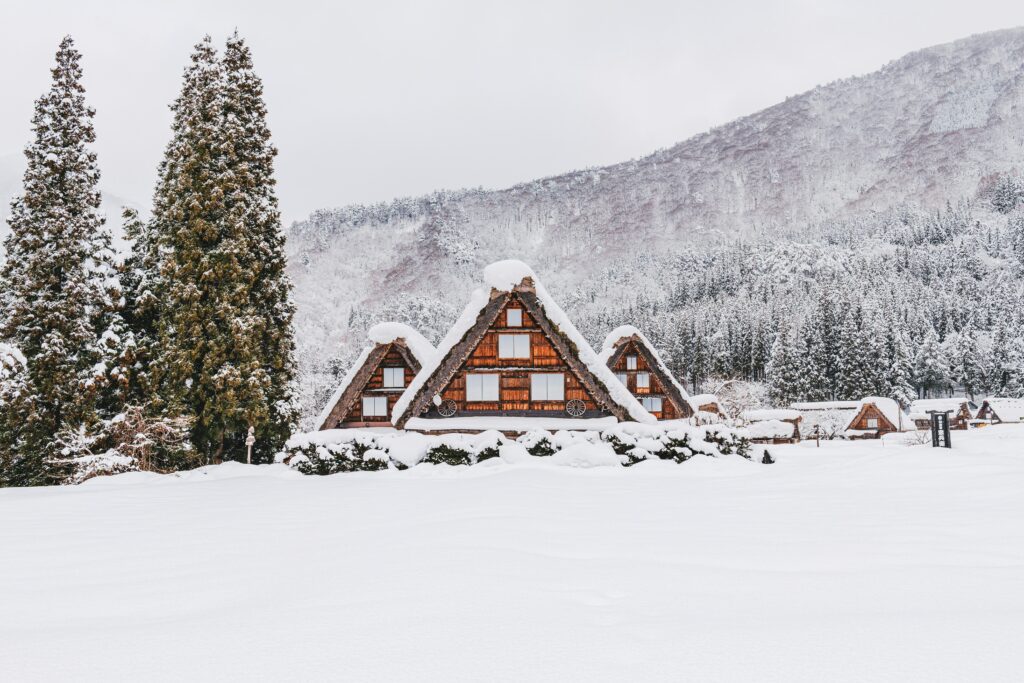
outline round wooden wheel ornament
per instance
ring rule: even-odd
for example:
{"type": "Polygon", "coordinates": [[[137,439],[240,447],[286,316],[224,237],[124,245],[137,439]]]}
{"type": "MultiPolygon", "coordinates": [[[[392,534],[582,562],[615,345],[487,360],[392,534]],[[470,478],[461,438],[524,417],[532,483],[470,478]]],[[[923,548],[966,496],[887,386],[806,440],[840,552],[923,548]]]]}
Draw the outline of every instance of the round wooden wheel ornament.
{"type": "Polygon", "coordinates": [[[586,405],[582,400],[576,399],[572,399],[566,403],[565,410],[571,417],[582,417],[586,410],[586,405]]]}
{"type": "Polygon", "coordinates": [[[451,417],[455,415],[457,411],[457,405],[453,400],[448,399],[441,402],[436,411],[443,417],[451,417]]]}

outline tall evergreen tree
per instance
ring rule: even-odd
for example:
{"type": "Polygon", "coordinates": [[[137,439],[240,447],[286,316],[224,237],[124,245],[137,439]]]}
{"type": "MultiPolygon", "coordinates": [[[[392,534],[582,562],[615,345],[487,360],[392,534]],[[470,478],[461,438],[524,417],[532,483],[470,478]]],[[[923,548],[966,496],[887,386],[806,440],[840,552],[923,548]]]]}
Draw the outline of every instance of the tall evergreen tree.
{"type": "Polygon", "coordinates": [[[117,327],[113,320],[116,283],[112,277],[112,253],[100,211],[96,157],[88,146],[95,141],[92,110],[85,103],[80,56],[69,36],[60,42],[50,89],[36,103],[33,119],[34,140],[25,150],[27,162],[22,195],[12,202],[9,237],[5,241],[7,257],[0,273],[0,338],[19,349],[27,361],[21,382],[20,400],[3,404],[0,424],[18,426],[17,438],[0,437],[0,442],[12,441],[8,455],[8,483],[19,485],[54,484],[68,479],[70,467],[55,436],[58,432],[86,427],[97,419],[96,404],[115,344],[110,343],[117,327]]]}
{"type": "MultiPolygon", "coordinates": [[[[294,376],[291,287],[285,273],[284,247],[273,177],[274,148],[270,142],[260,80],[254,73],[248,48],[236,35],[229,40],[223,60],[219,60],[208,36],[196,47],[174,110],[173,136],[161,167],[150,237],[157,243],[160,267],[158,281],[160,307],[155,332],[160,355],[153,374],[158,391],[157,402],[165,414],[180,414],[194,418],[192,438],[195,447],[209,460],[245,458],[245,436],[250,425],[257,429],[256,459],[267,459],[282,446],[297,416],[291,390],[294,376]]],[[[140,262],[145,261],[145,245],[136,253],[140,262]]]]}
{"type": "Polygon", "coordinates": [[[914,361],[914,382],[921,396],[926,397],[935,394],[947,386],[949,381],[946,369],[946,364],[942,356],[942,351],[935,329],[929,326],[917,350],[914,361]]]}

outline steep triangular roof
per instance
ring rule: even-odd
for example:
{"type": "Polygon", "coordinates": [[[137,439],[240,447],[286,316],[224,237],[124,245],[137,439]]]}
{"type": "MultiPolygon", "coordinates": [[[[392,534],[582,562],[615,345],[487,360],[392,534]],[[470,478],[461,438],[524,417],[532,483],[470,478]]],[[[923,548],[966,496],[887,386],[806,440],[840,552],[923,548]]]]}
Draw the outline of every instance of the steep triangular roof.
{"type": "Polygon", "coordinates": [[[326,429],[342,420],[350,411],[369,380],[387,354],[393,348],[398,351],[414,373],[418,373],[422,367],[433,359],[436,350],[422,335],[406,325],[394,322],[386,322],[371,327],[367,335],[372,343],[363,349],[340,384],[326,404],[317,421],[318,429],[326,429]]]}
{"type": "Polygon", "coordinates": [[[484,269],[484,279],[489,288],[474,291],[466,308],[453,327],[439,345],[433,361],[425,365],[396,403],[393,414],[393,424],[402,429],[408,420],[423,413],[450,382],[479,344],[509,300],[514,297],[520,301],[573,373],[597,403],[620,420],[656,421],[617,379],[548,293],[530,267],[519,261],[509,260],[492,264],[484,269]]]}
{"type": "Polygon", "coordinates": [[[673,404],[678,414],[685,417],[692,416],[699,409],[689,401],[689,396],[684,387],[679,383],[663,361],[654,346],[637,328],[631,325],[624,325],[614,329],[607,335],[599,356],[609,368],[613,367],[632,342],[644,359],[651,372],[655,374],[665,391],[666,396],[673,404]]]}
{"type": "Polygon", "coordinates": [[[903,412],[898,403],[891,398],[874,396],[861,399],[856,412],[846,426],[848,430],[859,420],[868,407],[874,406],[884,419],[898,432],[913,431],[916,427],[903,412]]]}

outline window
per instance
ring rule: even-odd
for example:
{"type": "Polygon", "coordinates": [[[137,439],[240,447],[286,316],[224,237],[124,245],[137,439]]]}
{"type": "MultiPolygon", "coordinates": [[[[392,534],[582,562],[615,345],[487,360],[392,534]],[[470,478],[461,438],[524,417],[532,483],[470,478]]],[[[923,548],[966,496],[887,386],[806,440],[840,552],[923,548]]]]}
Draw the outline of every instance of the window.
{"type": "Polygon", "coordinates": [[[639,371],[636,376],[636,385],[638,389],[643,388],[650,388],[650,379],[649,372],[643,371],[639,371]]]}
{"type": "Polygon", "coordinates": [[[499,375],[495,374],[471,373],[466,375],[466,400],[478,402],[487,401],[499,401],[499,375]]]}
{"type": "Polygon", "coordinates": [[[560,373],[531,374],[531,401],[564,401],[564,375],[560,373]]]}
{"type": "Polygon", "coordinates": [[[506,310],[506,323],[508,327],[522,327],[522,309],[514,308],[510,308],[506,310]]]}
{"type": "Polygon", "coordinates": [[[662,412],[662,398],[658,397],[644,397],[640,400],[643,406],[648,412],[662,412]]]}
{"type": "Polygon", "coordinates": [[[619,372],[615,374],[616,378],[624,385],[628,385],[628,374],[619,372]]]}
{"type": "Polygon", "coordinates": [[[386,417],[388,413],[387,397],[383,396],[364,396],[362,399],[362,411],[363,417],[386,417]]]}
{"type": "Polygon", "coordinates": [[[396,388],[405,386],[404,367],[385,367],[383,370],[383,387],[388,388],[396,388]]]}
{"type": "Polygon", "coordinates": [[[627,370],[637,370],[637,355],[626,355],[626,366],[627,370]]]}
{"type": "Polygon", "coordinates": [[[517,359],[530,359],[530,334],[499,334],[498,357],[506,359],[512,358],[517,359]]]}
{"type": "Polygon", "coordinates": [[[867,418],[867,429],[878,429],[878,418],[867,418]]]}

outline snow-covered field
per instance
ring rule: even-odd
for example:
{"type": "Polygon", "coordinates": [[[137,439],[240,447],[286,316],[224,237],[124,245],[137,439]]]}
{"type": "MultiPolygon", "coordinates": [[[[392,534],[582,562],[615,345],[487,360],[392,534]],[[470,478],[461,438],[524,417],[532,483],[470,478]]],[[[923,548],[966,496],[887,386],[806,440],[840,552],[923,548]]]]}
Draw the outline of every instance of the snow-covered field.
{"type": "Polygon", "coordinates": [[[735,457],[585,469],[487,461],[471,468],[423,465],[409,470],[305,477],[280,466],[221,465],[177,477],[136,474],[94,480],[76,488],[0,491],[0,681],[60,680],[643,681],[1018,681],[1024,661],[1024,426],[1002,425],[955,435],[952,452],[885,441],[771,447],[779,462],[769,467],[735,457]]]}

